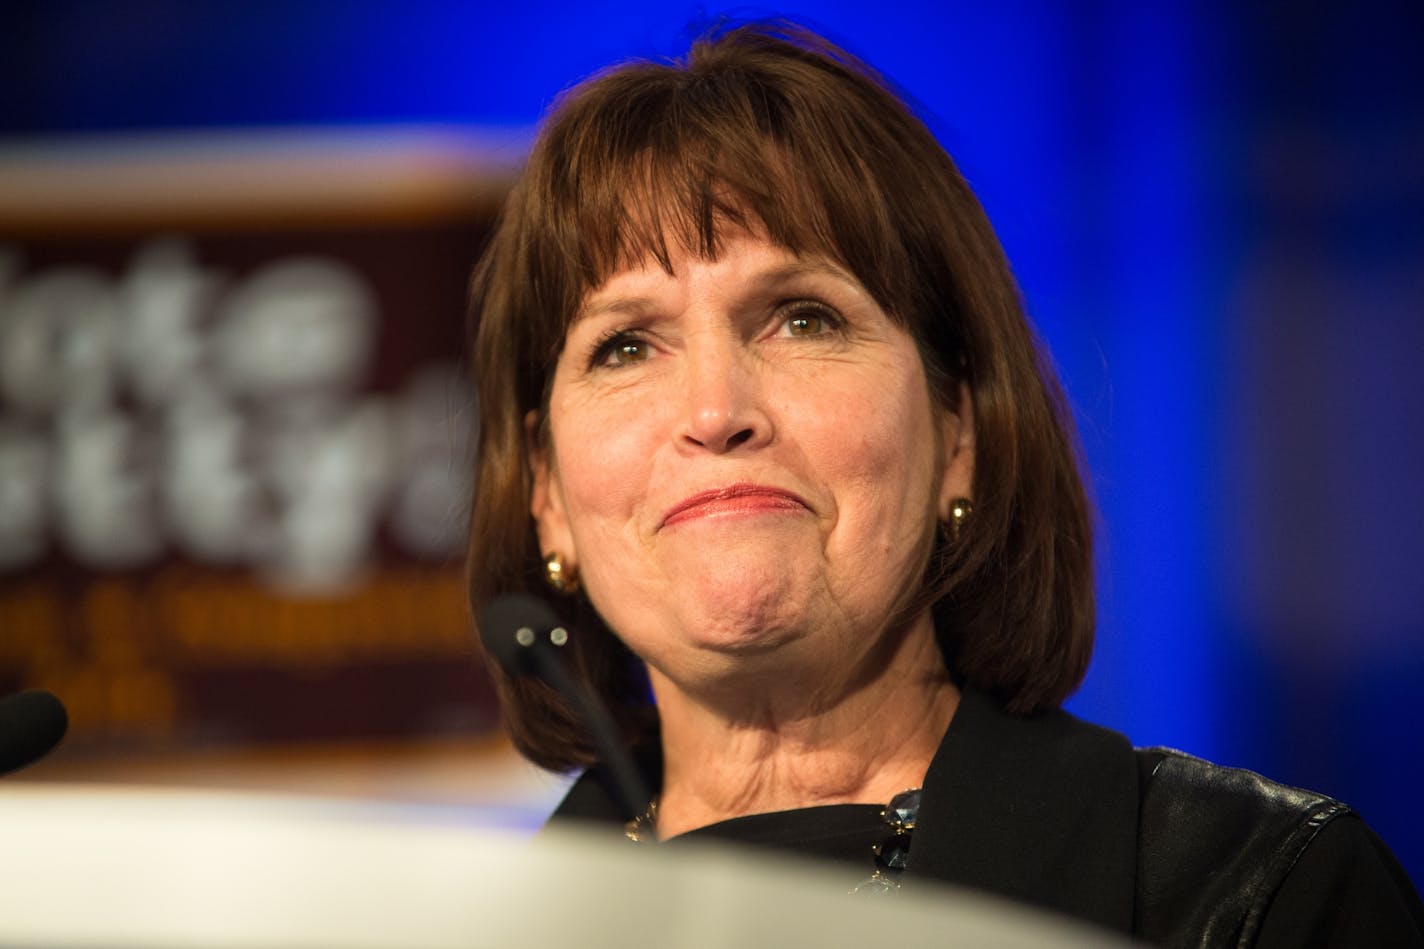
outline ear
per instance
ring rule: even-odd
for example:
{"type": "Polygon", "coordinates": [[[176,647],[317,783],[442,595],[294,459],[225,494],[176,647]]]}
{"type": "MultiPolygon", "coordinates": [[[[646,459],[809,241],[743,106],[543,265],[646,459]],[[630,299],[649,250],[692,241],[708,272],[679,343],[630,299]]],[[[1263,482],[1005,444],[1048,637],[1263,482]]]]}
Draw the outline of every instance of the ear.
{"type": "Polygon", "coordinates": [[[533,478],[530,500],[530,513],[535,521],[541,553],[545,555],[557,553],[567,567],[577,569],[577,560],[552,450],[545,435],[541,433],[541,420],[538,411],[532,410],[525,415],[525,447],[533,478]]]}
{"type": "Polygon", "coordinates": [[[962,498],[973,500],[973,488],[975,457],[975,429],[973,400],[968,384],[960,383],[957,404],[952,408],[938,409],[942,454],[941,482],[938,503],[938,516],[941,522],[948,522],[953,501],[962,498]]]}

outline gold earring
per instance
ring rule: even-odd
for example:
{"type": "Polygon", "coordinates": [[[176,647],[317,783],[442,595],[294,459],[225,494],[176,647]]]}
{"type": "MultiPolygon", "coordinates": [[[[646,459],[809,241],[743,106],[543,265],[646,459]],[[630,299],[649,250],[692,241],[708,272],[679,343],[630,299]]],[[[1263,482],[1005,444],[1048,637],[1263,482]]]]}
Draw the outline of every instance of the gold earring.
{"type": "Polygon", "coordinates": [[[973,512],[973,504],[968,498],[956,498],[951,501],[949,525],[951,540],[957,542],[960,536],[961,529],[964,522],[973,512]]]}
{"type": "Polygon", "coordinates": [[[549,553],[544,559],[545,579],[552,590],[558,594],[565,595],[572,593],[578,588],[578,582],[576,572],[572,566],[565,566],[559,553],[549,553]]]}

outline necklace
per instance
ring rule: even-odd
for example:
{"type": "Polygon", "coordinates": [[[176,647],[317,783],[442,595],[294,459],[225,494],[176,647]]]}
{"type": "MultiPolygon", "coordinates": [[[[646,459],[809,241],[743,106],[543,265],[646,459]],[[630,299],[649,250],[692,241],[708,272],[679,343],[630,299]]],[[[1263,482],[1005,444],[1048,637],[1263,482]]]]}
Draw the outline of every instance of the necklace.
{"type": "Polygon", "coordinates": [[[659,798],[655,796],[651,800],[643,812],[625,823],[624,830],[626,837],[634,843],[642,843],[647,841],[656,842],[656,819],[658,810],[659,798]]]}
{"type": "Polygon", "coordinates": [[[881,819],[890,831],[890,836],[873,848],[874,869],[868,878],[852,888],[850,892],[878,896],[894,892],[902,886],[900,878],[907,864],[912,834],[916,824],[921,798],[921,788],[912,788],[895,795],[881,812],[881,819]]]}
{"type": "MultiPolygon", "coordinates": [[[[921,799],[921,788],[913,788],[898,793],[881,809],[880,818],[890,833],[883,841],[872,848],[873,869],[869,877],[852,888],[850,892],[875,896],[891,893],[901,888],[900,878],[907,864],[912,834],[915,827],[921,799]]],[[[655,796],[643,812],[626,823],[624,828],[625,836],[634,843],[657,842],[656,825],[659,801],[655,796]]]]}

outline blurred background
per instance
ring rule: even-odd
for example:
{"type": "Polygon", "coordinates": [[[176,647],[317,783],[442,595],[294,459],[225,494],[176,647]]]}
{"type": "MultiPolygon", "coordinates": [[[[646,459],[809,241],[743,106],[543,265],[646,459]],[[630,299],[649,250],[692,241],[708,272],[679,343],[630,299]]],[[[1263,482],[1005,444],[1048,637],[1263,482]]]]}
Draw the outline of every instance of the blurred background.
{"type": "Polygon", "coordinates": [[[1098,657],[1071,709],[1146,744],[1165,744],[1335,795],[1354,805],[1394,848],[1415,880],[1424,879],[1424,827],[1416,806],[1424,776],[1424,278],[1424,6],[1380,0],[1341,4],[793,2],[776,10],[658,2],[588,4],[319,0],[5,0],[0,5],[0,691],[45,686],[70,705],[73,732],[54,756],[10,780],[132,781],[307,791],[492,808],[509,823],[536,825],[563,785],[517,762],[497,735],[495,705],[473,655],[459,566],[471,451],[462,303],[465,281],[541,113],[568,84],[619,58],[673,56],[717,16],[781,13],[817,28],[880,68],[914,100],[989,207],[1077,410],[1102,523],[1098,657]]]}

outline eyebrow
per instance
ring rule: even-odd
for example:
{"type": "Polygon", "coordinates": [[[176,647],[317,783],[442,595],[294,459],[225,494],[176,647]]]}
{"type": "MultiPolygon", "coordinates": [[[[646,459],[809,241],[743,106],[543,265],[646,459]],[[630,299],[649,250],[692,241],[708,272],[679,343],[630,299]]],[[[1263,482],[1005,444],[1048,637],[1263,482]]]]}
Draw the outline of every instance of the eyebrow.
{"type": "MultiPolygon", "coordinates": [[[[752,279],[751,284],[758,288],[772,287],[798,277],[813,275],[830,276],[858,287],[860,282],[841,267],[829,261],[814,258],[806,260],[797,259],[758,273],[752,279]]],[[[598,300],[591,305],[582,305],[573,315],[571,325],[594,317],[612,314],[640,314],[657,307],[654,296],[636,294],[626,296],[616,296],[606,300],[598,300]]]]}

